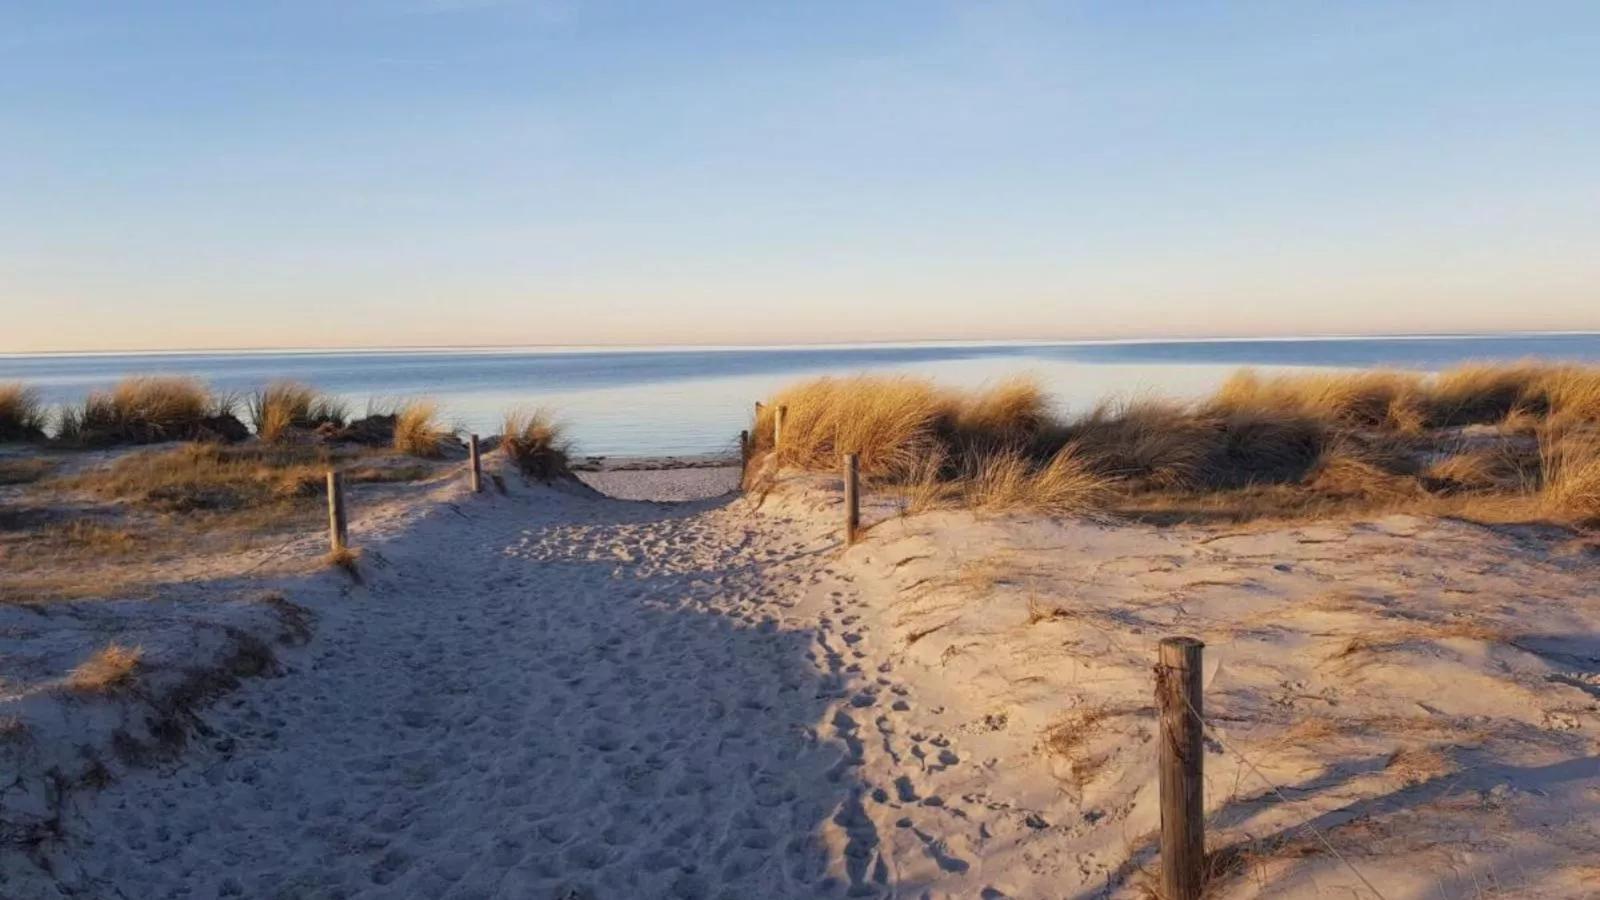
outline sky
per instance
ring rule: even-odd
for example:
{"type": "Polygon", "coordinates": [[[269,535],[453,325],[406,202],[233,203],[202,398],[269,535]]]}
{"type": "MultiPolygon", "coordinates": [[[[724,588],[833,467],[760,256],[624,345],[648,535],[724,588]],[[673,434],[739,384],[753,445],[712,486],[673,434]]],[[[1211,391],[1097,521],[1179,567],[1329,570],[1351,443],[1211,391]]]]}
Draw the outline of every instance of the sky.
{"type": "Polygon", "coordinates": [[[1124,338],[1600,329],[1600,5],[1592,2],[1118,2],[411,0],[277,0],[267,3],[0,0],[0,352],[175,348],[788,343],[854,340],[1124,338]]]}

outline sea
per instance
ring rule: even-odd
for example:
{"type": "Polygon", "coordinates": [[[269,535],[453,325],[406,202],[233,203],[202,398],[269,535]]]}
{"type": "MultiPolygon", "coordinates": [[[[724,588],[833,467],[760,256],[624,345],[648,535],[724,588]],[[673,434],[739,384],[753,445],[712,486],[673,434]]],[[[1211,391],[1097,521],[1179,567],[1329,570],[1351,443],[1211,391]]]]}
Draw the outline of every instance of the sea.
{"type": "Polygon", "coordinates": [[[38,388],[50,403],[72,403],[131,374],[185,374],[203,379],[219,392],[245,393],[278,378],[303,382],[342,396],[355,412],[415,397],[437,401],[448,423],[464,432],[493,435],[508,408],[547,407],[564,422],[580,453],[601,456],[697,455],[729,451],[749,422],[753,404],[790,383],[820,376],[871,373],[925,377],[952,387],[978,387],[1016,376],[1032,377],[1045,387],[1062,415],[1078,414],[1103,401],[1154,396],[1188,399],[1205,394],[1242,367],[1265,373],[1379,367],[1434,371],[1466,362],[1538,359],[1600,363],[1600,333],[1332,338],[969,343],[965,342],[742,347],[528,348],[0,354],[0,381],[22,380],[38,388]]]}

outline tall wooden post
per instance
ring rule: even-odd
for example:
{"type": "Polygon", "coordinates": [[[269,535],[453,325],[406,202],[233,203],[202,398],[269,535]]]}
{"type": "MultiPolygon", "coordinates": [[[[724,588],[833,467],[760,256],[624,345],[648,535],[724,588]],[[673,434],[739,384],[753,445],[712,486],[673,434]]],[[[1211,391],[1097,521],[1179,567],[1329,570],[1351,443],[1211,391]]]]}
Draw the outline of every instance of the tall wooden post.
{"type": "Polygon", "coordinates": [[[329,470],[326,475],[328,499],[330,550],[336,553],[345,549],[348,545],[348,529],[342,477],[337,471],[329,470]]]}
{"type": "Polygon", "coordinates": [[[473,493],[482,493],[482,469],[479,436],[475,434],[470,434],[468,444],[470,463],[470,485],[473,493]]]}
{"type": "Polygon", "coordinates": [[[775,453],[782,448],[782,435],[787,413],[787,405],[777,405],[774,411],[773,443],[775,453]]]}
{"type": "Polygon", "coordinates": [[[742,488],[744,479],[747,473],[748,465],[752,450],[749,430],[741,430],[739,437],[740,460],[741,466],[741,476],[740,483],[742,488]]]}
{"type": "Polygon", "coordinates": [[[1202,671],[1203,643],[1193,638],[1179,637],[1161,640],[1156,671],[1156,698],[1160,724],[1160,778],[1162,895],[1165,900],[1199,900],[1203,892],[1205,859],[1203,772],[1202,671]]]}
{"type": "Polygon", "coordinates": [[[845,517],[845,538],[847,546],[855,543],[860,525],[859,484],[859,458],[857,454],[846,454],[844,458],[844,495],[845,517]]]}

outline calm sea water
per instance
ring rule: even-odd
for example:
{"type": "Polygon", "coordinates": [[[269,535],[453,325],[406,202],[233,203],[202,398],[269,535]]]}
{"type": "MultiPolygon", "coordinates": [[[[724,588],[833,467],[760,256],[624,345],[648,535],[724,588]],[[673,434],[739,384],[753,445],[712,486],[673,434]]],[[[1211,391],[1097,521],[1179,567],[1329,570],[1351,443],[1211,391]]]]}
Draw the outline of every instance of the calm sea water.
{"type": "Polygon", "coordinates": [[[523,404],[550,406],[567,422],[581,452],[608,455],[689,454],[729,449],[747,422],[752,402],[795,380],[825,374],[883,372],[921,375],[952,386],[977,386],[1015,375],[1031,375],[1046,385],[1063,413],[1080,411],[1109,396],[1154,394],[1191,398],[1210,390],[1242,365],[1270,371],[1320,367],[1345,368],[1387,366],[1434,370],[1465,361],[1538,358],[1600,362],[1600,334],[1405,338],[1193,341],[1021,344],[937,344],[715,349],[540,349],[328,352],[324,351],[0,356],[0,381],[20,379],[38,386],[50,402],[73,402],[130,374],[179,373],[199,376],[221,391],[247,391],[271,380],[289,377],[343,395],[358,412],[371,400],[429,397],[440,403],[450,421],[464,430],[493,434],[505,409],[523,404]]]}

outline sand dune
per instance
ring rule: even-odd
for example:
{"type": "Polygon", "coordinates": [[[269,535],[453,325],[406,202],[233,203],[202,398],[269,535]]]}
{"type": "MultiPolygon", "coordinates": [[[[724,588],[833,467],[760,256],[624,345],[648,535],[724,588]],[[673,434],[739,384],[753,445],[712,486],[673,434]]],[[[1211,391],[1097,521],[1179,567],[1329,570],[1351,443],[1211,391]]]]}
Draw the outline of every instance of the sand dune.
{"type": "MultiPolygon", "coordinates": [[[[716,497],[671,504],[607,499],[587,490],[512,485],[511,495],[467,496],[457,483],[356,518],[364,583],[330,572],[264,581],[314,617],[314,637],[198,714],[183,754],[138,766],[109,755],[108,784],[65,794],[54,835],[0,847],[0,896],[122,897],[1140,897],[1155,825],[1150,666],[1160,636],[1191,633],[1209,642],[1207,699],[1215,746],[1207,762],[1214,846],[1230,850],[1218,881],[1224,897],[1364,896],[1363,876],[1389,897],[1594,897],[1600,797],[1595,690],[1600,622],[1593,551],[1532,533],[1411,519],[1239,532],[1116,527],[1081,521],[942,513],[902,520],[880,504],[865,542],[846,551],[837,540],[837,495],[825,479],[792,478],[767,498],[716,497]],[[1316,844],[1304,824],[1314,823],[1361,876],[1316,844]],[[1266,790],[1244,757],[1285,794],[1266,790]]],[[[73,754],[86,717],[123,701],[54,698],[52,721],[32,698],[32,777],[73,754]]],[[[650,495],[648,476],[628,472],[635,495],[650,495]]],[[[696,489],[674,481],[662,497],[696,489]]]]}

